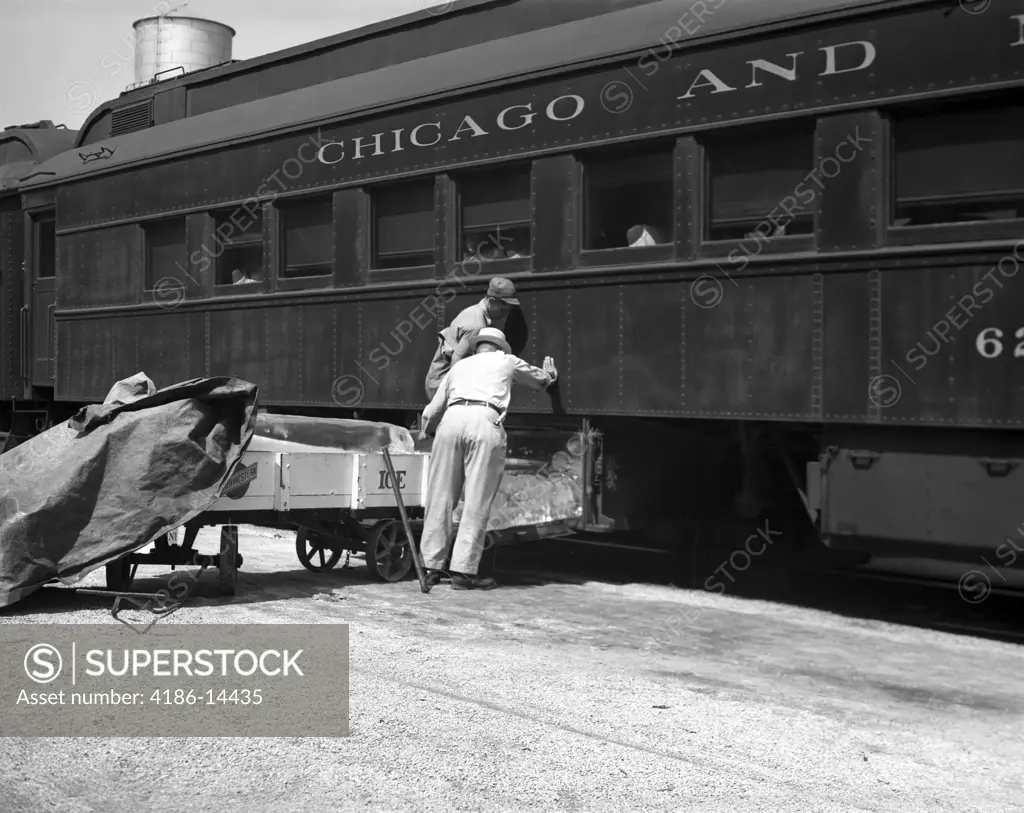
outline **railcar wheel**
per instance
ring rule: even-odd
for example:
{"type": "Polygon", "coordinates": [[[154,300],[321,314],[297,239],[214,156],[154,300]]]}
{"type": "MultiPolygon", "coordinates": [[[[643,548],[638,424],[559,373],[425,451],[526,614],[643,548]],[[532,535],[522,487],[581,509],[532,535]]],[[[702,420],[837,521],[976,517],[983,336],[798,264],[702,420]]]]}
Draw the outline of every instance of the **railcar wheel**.
{"type": "Polygon", "coordinates": [[[223,595],[232,596],[236,594],[238,558],[238,526],[223,526],[221,532],[221,547],[218,571],[219,577],[220,590],[223,595]]]}
{"type": "Polygon", "coordinates": [[[343,550],[338,546],[332,546],[325,538],[313,533],[302,530],[298,530],[296,537],[296,552],[299,560],[306,569],[316,573],[329,571],[336,566],[340,559],[343,550]]]}
{"type": "Polygon", "coordinates": [[[130,589],[132,581],[132,567],[129,554],[112,562],[110,562],[105,566],[106,584],[107,590],[114,592],[126,592],[130,589]]]}
{"type": "Polygon", "coordinates": [[[400,520],[389,519],[380,521],[373,526],[367,546],[366,564],[369,571],[376,579],[386,582],[398,582],[405,578],[413,564],[413,554],[403,524],[400,520]]]}

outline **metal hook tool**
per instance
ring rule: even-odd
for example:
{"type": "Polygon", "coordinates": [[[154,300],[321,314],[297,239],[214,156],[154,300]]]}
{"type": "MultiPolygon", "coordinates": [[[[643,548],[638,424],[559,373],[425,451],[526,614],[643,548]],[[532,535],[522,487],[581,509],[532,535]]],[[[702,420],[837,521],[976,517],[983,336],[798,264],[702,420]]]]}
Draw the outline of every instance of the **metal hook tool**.
{"type": "Polygon", "coordinates": [[[415,543],[411,527],[401,495],[396,474],[389,451],[385,446],[382,450],[393,490],[407,537],[418,579],[423,593],[430,593],[430,588],[427,584],[420,554],[415,543]]]}

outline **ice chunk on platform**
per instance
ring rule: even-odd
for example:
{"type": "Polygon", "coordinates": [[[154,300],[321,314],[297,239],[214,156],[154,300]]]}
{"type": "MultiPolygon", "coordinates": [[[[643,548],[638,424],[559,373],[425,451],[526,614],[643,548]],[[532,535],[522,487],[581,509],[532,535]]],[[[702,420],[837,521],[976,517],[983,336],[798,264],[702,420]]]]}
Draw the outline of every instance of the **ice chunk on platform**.
{"type": "Polygon", "coordinates": [[[357,453],[375,453],[386,447],[391,454],[406,454],[414,452],[415,442],[409,430],[395,425],[361,420],[282,415],[260,412],[256,417],[254,444],[258,438],[300,445],[304,448],[285,448],[278,443],[260,446],[264,451],[323,451],[323,448],[308,448],[313,447],[328,447],[343,451],[357,453]]]}
{"type": "MultiPolygon", "coordinates": [[[[490,514],[489,530],[501,530],[538,525],[582,517],[583,491],[580,478],[575,478],[568,474],[553,472],[549,474],[506,469],[490,514]]],[[[461,502],[456,517],[461,514],[461,502]]]]}

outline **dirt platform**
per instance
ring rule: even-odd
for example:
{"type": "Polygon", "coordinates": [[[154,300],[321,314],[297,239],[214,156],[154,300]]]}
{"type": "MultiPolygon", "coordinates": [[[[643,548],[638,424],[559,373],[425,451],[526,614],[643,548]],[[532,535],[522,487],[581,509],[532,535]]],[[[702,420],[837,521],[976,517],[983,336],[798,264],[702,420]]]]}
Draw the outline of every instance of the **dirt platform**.
{"type": "MultiPolygon", "coordinates": [[[[238,597],[218,598],[215,574],[204,575],[199,597],[164,623],[350,623],[352,736],[346,739],[6,739],[0,742],[0,807],[4,811],[277,813],[361,810],[472,811],[874,811],[922,811],[1020,811],[1024,757],[1024,650],[1014,645],[831,615],[820,611],[661,587],[580,583],[498,570],[505,587],[489,593],[453,592],[442,587],[424,597],[413,582],[386,585],[370,582],[362,564],[320,575],[301,570],[290,538],[243,528],[238,597]]],[[[108,601],[49,588],[0,616],[0,623],[111,622],[108,601]]],[[[139,589],[158,589],[160,568],[140,569],[139,589]]],[[[211,528],[200,537],[211,550],[217,537],[211,528]]]]}

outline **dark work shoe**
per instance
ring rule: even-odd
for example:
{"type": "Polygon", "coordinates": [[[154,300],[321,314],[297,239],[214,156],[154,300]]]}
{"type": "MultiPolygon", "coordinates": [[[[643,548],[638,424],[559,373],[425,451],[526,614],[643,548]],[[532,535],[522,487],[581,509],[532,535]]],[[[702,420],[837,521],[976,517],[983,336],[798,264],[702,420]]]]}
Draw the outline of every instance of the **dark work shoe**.
{"type": "Polygon", "coordinates": [[[447,574],[440,570],[435,570],[427,569],[425,572],[425,581],[428,587],[434,587],[444,579],[445,579],[447,574]]]}
{"type": "Polygon", "coordinates": [[[496,581],[492,578],[486,578],[473,575],[466,575],[453,572],[451,576],[454,589],[472,590],[476,589],[481,590],[486,590],[495,589],[497,585],[496,581]]]}

